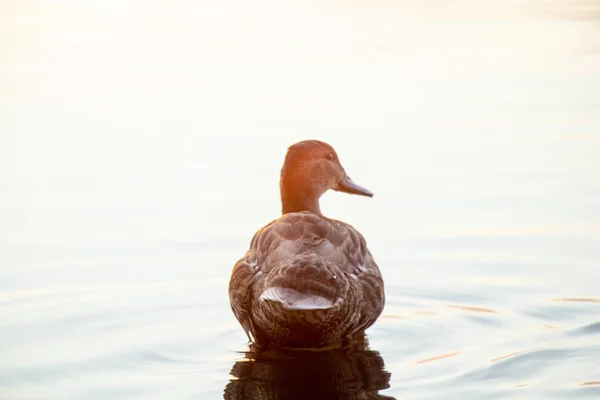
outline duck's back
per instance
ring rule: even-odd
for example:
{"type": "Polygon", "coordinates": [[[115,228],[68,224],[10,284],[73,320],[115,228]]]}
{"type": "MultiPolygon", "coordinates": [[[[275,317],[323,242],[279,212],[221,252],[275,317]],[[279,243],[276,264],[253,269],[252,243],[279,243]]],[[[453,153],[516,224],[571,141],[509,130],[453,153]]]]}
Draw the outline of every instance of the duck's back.
{"type": "Polygon", "coordinates": [[[348,224],[308,212],[298,212],[286,214],[262,228],[255,235],[245,256],[235,265],[229,288],[231,303],[234,313],[250,337],[257,342],[268,341],[274,337],[285,346],[289,330],[304,331],[306,336],[319,336],[318,330],[339,329],[339,332],[329,332],[326,337],[291,339],[290,345],[324,345],[323,341],[337,340],[365,329],[372,324],[382,311],[384,299],[381,274],[360,233],[348,224]],[[316,325],[307,326],[298,320],[317,321],[316,325]]]}

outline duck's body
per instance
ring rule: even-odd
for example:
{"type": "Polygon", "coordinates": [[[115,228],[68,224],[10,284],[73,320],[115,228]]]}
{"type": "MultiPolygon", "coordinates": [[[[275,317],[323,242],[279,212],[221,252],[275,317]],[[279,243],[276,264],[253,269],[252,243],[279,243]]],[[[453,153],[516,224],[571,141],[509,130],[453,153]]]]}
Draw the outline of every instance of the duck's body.
{"type": "Polygon", "coordinates": [[[321,216],[317,200],[328,188],[370,196],[370,192],[352,183],[346,175],[331,146],[317,141],[305,141],[290,147],[282,173],[281,185],[283,216],[262,228],[254,235],[248,253],[234,265],[229,287],[230,302],[234,313],[251,340],[260,345],[273,343],[288,347],[323,347],[342,344],[374,323],[382,311],[384,303],[384,288],[381,274],[361,234],[349,224],[321,216]]]}

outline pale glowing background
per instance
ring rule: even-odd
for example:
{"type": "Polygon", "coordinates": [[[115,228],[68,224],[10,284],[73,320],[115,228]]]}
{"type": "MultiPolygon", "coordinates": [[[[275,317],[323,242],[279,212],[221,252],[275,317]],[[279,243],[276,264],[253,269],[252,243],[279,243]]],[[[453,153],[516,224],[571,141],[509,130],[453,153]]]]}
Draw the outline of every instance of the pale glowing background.
{"type": "MultiPolygon", "coordinates": [[[[539,340],[541,325],[566,330],[599,319],[598,302],[573,303],[567,311],[548,299],[571,296],[600,299],[600,5],[594,1],[491,0],[433,1],[108,1],[50,1],[6,0],[0,3],[0,296],[0,393],[9,398],[35,397],[56,388],[56,398],[112,398],[220,395],[236,352],[245,349],[244,337],[227,306],[226,285],[233,262],[243,254],[254,231],[279,214],[278,175],[286,147],[296,141],[314,137],[332,143],[353,180],[375,192],[373,200],[331,192],[322,200],[324,214],[351,222],[366,236],[388,282],[387,317],[371,330],[371,341],[392,373],[391,395],[433,396],[488,383],[453,379],[457,371],[471,371],[504,354],[536,347],[546,339],[548,348],[567,348],[562,336],[539,340]],[[470,301],[502,310],[494,325],[474,326],[440,307],[470,301]],[[442,384],[433,386],[427,371],[408,362],[458,350],[462,357],[437,372],[442,384]],[[440,313],[437,321],[405,321],[407,304],[440,313]],[[165,365],[146,355],[149,351],[171,360],[165,365]],[[185,365],[189,375],[164,370],[185,365]],[[522,337],[522,342],[502,342],[507,337],[522,337]],[[462,334],[449,338],[445,329],[462,334]]],[[[569,392],[581,382],[600,379],[591,367],[600,360],[597,333],[581,346],[588,358],[569,364],[569,355],[560,355],[568,367],[541,371],[531,380],[521,371],[487,387],[493,395],[522,382],[537,382],[527,398],[569,392]]]]}

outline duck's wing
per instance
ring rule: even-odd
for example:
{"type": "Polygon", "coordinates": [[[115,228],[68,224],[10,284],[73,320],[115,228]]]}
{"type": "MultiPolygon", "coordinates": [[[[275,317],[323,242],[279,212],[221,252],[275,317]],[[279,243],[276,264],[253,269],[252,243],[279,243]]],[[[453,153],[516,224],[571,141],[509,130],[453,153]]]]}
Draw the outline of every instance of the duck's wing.
{"type": "Polygon", "coordinates": [[[277,222],[277,220],[270,223],[256,232],[251,242],[250,248],[244,256],[234,266],[229,283],[229,294],[231,307],[234,314],[246,333],[250,341],[258,343],[257,333],[254,327],[251,316],[252,294],[252,287],[256,280],[271,268],[265,261],[270,249],[277,246],[281,239],[276,230],[269,229],[277,222]],[[260,255],[260,263],[257,261],[260,255]]]}
{"type": "Polygon", "coordinates": [[[316,236],[324,238],[321,243],[317,238],[314,242],[317,254],[334,263],[348,276],[352,286],[356,289],[356,296],[360,299],[357,310],[359,317],[356,326],[357,331],[361,331],[372,325],[381,313],[385,304],[384,283],[381,273],[372,255],[368,249],[365,238],[352,226],[344,222],[323,217],[320,221],[307,227],[307,231],[316,236]]]}
{"type": "Polygon", "coordinates": [[[249,313],[251,301],[251,288],[256,272],[248,261],[248,252],[245,257],[239,260],[235,265],[233,269],[229,284],[229,294],[231,307],[234,314],[246,333],[250,341],[256,342],[256,334],[249,313]]]}
{"type": "Polygon", "coordinates": [[[291,258],[295,255],[307,251],[313,252],[324,259],[336,264],[354,283],[362,294],[361,325],[368,326],[373,323],[383,309],[384,303],[384,285],[381,273],[372,255],[368,249],[366,241],[362,234],[352,226],[344,222],[328,218],[308,212],[288,213],[267,226],[257,233],[251,244],[251,251],[255,255],[257,264],[263,272],[267,272],[280,261],[291,258]]]}
{"type": "Polygon", "coordinates": [[[361,234],[349,224],[307,212],[287,213],[279,219],[272,222],[257,232],[252,240],[248,254],[248,259],[262,272],[266,273],[281,261],[291,258],[297,254],[308,251],[315,253],[324,259],[334,263],[345,272],[359,274],[370,266],[376,266],[367,248],[365,240],[361,234]]]}

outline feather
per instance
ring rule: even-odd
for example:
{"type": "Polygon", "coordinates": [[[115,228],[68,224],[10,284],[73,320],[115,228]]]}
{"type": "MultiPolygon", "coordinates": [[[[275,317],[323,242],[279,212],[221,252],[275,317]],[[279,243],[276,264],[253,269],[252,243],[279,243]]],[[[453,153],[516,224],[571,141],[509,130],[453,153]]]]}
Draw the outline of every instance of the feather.
{"type": "Polygon", "coordinates": [[[319,295],[303,293],[293,289],[281,287],[270,287],[263,292],[260,296],[260,301],[273,301],[281,304],[285,308],[291,310],[307,310],[328,309],[333,307],[337,303],[319,295]]]}

